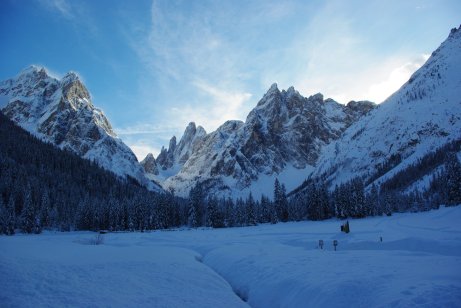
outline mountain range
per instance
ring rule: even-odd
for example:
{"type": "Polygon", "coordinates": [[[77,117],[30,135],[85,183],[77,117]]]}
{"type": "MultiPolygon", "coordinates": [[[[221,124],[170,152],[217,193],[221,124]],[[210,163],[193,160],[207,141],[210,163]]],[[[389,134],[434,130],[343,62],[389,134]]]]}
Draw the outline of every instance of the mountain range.
{"type": "MultiPolygon", "coordinates": [[[[150,155],[144,160],[143,165],[155,166],[155,172],[149,175],[168,189],[173,189],[180,195],[185,196],[198,181],[211,193],[234,197],[244,197],[251,192],[257,197],[261,195],[272,196],[273,184],[276,177],[291,191],[308,178],[323,178],[331,188],[359,176],[369,184],[381,184],[425,155],[450,142],[461,138],[461,30],[454,27],[447,38],[420,69],[416,71],[402,87],[383,102],[377,105],[367,101],[351,102],[344,106],[331,99],[325,99],[321,93],[308,97],[302,97],[293,87],[281,91],[274,83],[244,121],[228,121],[209,135],[200,127],[196,128],[194,123],[189,124],[180,143],[180,150],[176,146],[176,137],[171,138],[168,150],[164,148],[156,160],[150,155]],[[383,174],[381,166],[392,164],[383,174]]],[[[414,187],[427,186],[429,176],[414,182],[414,187]]]]}
{"type": "Polygon", "coordinates": [[[273,188],[273,180],[275,176],[288,178],[297,173],[296,178],[288,188],[295,188],[305,177],[306,171],[313,170],[323,147],[333,141],[338,139],[349,126],[377,106],[369,101],[357,102],[349,102],[345,107],[331,99],[325,99],[321,93],[305,98],[292,87],[287,90],[279,90],[277,84],[273,84],[257,105],[248,115],[246,121],[227,121],[214,132],[207,134],[203,128],[192,123],[188,125],[183,136],[177,145],[175,136],[170,141],[168,149],[163,148],[156,160],[150,154],[142,163],[148,171],[154,170],[149,176],[160,181],[165,189],[174,189],[177,194],[185,196],[197,182],[201,182],[209,193],[232,197],[245,196],[251,191],[256,196],[270,193],[273,188]]]}
{"type": "MultiPolygon", "coordinates": [[[[451,142],[461,139],[461,28],[452,29],[448,37],[423,65],[401,88],[380,104],[364,101],[353,101],[343,105],[320,94],[304,97],[292,87],[283,91],[273,84],[244,121],[229,120],[210,134],[191,121],[178,143],[176,137],[172,137],[167,148],[163,148],[156,158],[150,153],[140,164],[132,152],[116,135],[104,114],[92,104],[90,95],[76,73],[68,73],[60,80],[49,76],[44,68],[33,66],[23,71],[17,76],[0,83],[0,106],[5,115],[36,136],[63,149],[69,150],[84,158],[92,160],[121,177],[130,177],[153,190],[165,189],[185,197],[198,182],[210,194],[235,198],[247,196],[250,192],[256,197],[263,195],[272,196],[275,177],[291,192],[309,178],[322,179],[331,189],[358,176],[368,185],[383,183],[426,155],[451,142]]],[[[413,181],[413,188],[423,188],[428,185],[430,174],[413,181]]]]}

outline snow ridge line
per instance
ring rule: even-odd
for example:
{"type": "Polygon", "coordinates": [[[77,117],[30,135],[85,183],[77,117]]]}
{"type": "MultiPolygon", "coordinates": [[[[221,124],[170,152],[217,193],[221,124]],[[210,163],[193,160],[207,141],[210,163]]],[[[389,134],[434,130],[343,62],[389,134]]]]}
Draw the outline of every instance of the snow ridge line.
{"type": "Polygon", "coordinates": [[[204,262],[203,260],[203,256],[197,252],[198,255],[194,258],[200,263],[201,263],[211,270],[225,281],[227,282],[232,289],[236,296],[238,297],[246,304],[250,307],[253,307],[249,304],[248,299],[248,292],[245,292],[237,288],[233,285],[223,276],[212,267],[204,262]]]}

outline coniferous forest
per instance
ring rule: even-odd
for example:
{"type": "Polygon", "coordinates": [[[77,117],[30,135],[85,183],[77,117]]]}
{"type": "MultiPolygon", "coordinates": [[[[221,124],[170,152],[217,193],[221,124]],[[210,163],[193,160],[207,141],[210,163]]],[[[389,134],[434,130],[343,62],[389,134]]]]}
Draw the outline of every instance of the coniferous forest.
{"type": "MultiPolygon", "coordinates": [[[[461,148],[461,140],[454,141],[436,150],[377,185],[358,177],[329,191],[327,178],[308,179],[297,189],[287,194],[284,184],[275,179],[273,197],[263,196],[257,201],[251,194],[245,199],[219,198],[207,195],[200,183],[191,189],[188,199],[175,197],[172,192],[158,193],[149,191],[130,178],[122,179],[112,173],[101,168],[95,163],[81,158],[70,152],[61,150],[50,144],[44,143],[19,127],[0,113],[0,231],[4,234],[11,235],[18,231],[29,233],[39,233],[44,229],[67,231],[76,230],[141,231],[187,226],[195,228],[204,226],[213,228],[247,226],[266,223],[307,220],[320,220],[336,217],[342,219],[381,215],[390,215],[394,212],[421,211],[437,208],[442,204],[449,206],[461,203],[461,166],[456,154],[461,148]],[[415,182],[428,174],[432,175],[426,188],[422,191],[411,187],[415,182]]],[[[398,164],[394,159],[389,165],[398,164]]]]}

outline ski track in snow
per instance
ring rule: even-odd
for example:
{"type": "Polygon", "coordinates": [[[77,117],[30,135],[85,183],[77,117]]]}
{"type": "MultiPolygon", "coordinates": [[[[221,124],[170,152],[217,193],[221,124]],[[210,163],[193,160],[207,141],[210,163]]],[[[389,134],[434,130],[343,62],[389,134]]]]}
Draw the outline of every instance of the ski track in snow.
{"type": "Polygon", "coordinates": [[[351,234],[339,233],[339,227],[344,221],[334,220],[319,222],[298,222],[229,229],[211,229],[163,231],[140,233],[112,233],[104,235],[104,245],[90,245],[96,234],[91,232],[76,232],[64,233],[46,232],[41,235],[16,235],[12,237],[0,236],[0,307],[54,306],[117,307],[125,306],[188,307],[323,307],[460,307],[461,300],[461,206],[422,213],[395,214],[391,217],[376,217],[350,221],[351,234]],[[325,240],[324,250],[318,248],[319,239],[325,240]],[[333,250],[332,242],[336,239],[338,243],[337,252],[333,250]]]}

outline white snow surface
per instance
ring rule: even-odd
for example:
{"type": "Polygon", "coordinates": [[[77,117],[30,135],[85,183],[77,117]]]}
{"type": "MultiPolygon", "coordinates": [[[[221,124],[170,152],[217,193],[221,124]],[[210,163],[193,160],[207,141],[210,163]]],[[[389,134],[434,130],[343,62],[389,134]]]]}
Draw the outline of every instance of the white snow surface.
{"type": "Polygon", "coordinates": [[[347,234],[338,231],[342,221],[336,219],[320,222],[297,222],[241,228],[162,231],[147,233],[105,233],[103,245],[90,245],[96,233],[86,232],[56,233],[49,232],[39,235],[0,236],[0,307],[32,307],[41,306],[54,307],[73,306],[112,307],[141,306],[166,307],[317,307],[460,307],[461,296],[461,206],[420,213],[395,214],[390,217],[377,217],[350,221],[351,233],[347,234]],[[338,240],[337,252],[333,250],[332,240],[338,240]],[[318,247],[319,240],[323,240],[325,245],[323,250],[318,247]]]}
{"type": "Polygon", "coordinates": [[[461,28],[452,30],[449,36],[418,71],[413,74],[408,82],[375,109],[348,128],[341,138],[324,147],[314,175],[327,174],[332,182],[331,187],[358,176],[368,177],[375,173],[377,165],[387,161],[393,155],[399,154],[402,158],[402,162],[378,180],[378,184],[413,163],[426,154],[435,150],[448,142],[461,138],[461,28]]]}

